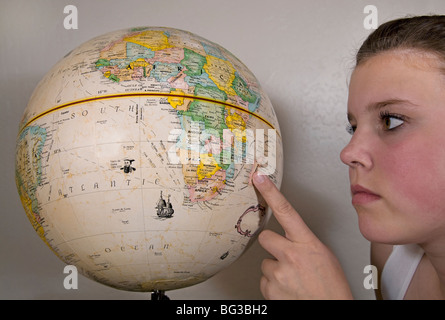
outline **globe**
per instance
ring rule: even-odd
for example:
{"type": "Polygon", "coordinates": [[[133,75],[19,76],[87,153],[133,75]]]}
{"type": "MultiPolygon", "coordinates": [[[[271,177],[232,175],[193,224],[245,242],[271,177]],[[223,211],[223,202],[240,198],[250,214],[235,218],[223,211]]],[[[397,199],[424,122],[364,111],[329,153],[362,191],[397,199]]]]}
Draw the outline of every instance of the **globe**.
{"type": "Polygon", "coordinates": [[[92,280],[118,289],[141,292],[171,290],[190,286],[206,280],[238,259],[249,247],[268,220],[271,212],[251,182],[253,172],[266,173],[279,188],[281,183],[283,151],[279,125],[272,104],[255,77],[243,63],[223,47],[192,33],[171,28],[140,27],[111,32],[88,41],[68,53],[40,81],[29,100],[19,127],[16,148],[16,186],[26,214],[38,235],[58,257],[67,264],[76,266],[79,272],[92,280]]]}

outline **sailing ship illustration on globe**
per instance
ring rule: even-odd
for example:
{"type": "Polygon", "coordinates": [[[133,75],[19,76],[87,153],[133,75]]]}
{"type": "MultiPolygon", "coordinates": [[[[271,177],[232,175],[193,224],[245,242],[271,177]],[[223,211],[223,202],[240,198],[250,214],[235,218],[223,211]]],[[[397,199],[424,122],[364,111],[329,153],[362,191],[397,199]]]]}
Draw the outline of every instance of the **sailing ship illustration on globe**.
{"type": "Polygon", "coordinates": [[[167,204],[165,201],[162,196],[162,191],[160,191],[160,199],[159,199],[156,207],[157,211],[157,216],[161,218],[170,218],[173,216],[174,210],[170,201],[170,195],[168,195],[168,197],[167,204]]]}

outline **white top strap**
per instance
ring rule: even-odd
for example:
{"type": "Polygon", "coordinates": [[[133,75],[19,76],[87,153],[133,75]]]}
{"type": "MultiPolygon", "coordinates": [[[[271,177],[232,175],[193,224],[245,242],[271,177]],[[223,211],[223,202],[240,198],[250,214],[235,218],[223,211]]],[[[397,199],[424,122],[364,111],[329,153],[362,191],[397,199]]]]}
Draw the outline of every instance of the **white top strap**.
{"type": "Polygon", "coordinates": [[[381,281],[381,291],[383,299],[388,300],[403,300],[410,283],[424,252],[422,248],[415,244],[411,244],[407,245],[395,245],[392,252],[387,261],[382,272],[381,281]]]}

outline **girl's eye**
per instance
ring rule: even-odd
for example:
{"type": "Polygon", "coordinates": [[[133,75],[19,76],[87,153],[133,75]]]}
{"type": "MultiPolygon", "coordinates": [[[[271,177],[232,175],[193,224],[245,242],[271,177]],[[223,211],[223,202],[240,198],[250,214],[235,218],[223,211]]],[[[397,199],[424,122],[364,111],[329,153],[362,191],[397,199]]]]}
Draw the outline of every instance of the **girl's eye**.
{"type": "Polygon", "coordinates": [[[404,124],[405,120],[403,116],[394,114],[389,114],[385,112],[380,114],[380,117],[382,121],[385,130],[392,130],[404,124]]]}
{"type": "Polygon", "coordinates": [[[355,126],[351,124],[347,124],[346,129],[347,132],[351,135],[353,135],[356,129],[356,126],[355,126]]]}

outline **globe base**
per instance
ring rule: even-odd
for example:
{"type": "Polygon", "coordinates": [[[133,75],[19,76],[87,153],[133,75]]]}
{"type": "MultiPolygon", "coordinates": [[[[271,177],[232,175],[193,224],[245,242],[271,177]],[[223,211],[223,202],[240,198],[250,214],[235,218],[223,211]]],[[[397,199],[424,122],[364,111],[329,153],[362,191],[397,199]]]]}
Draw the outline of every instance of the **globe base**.
{"type": "Polygon", "coordinates": [[[168,296],[166,294],[165,296],[165,291],[161,290],[156,290],[152,292],[151,296],[151,300],[170,300],[168,296]]]}

